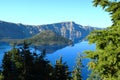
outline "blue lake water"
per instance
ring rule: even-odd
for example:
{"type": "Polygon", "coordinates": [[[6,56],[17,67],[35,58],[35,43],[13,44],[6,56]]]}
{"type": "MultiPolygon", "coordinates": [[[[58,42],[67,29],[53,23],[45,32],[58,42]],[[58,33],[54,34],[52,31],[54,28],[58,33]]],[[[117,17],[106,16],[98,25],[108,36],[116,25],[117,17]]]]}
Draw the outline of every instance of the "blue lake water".
{"type": "MultiPolygon", "coordinates": [[[[58,50],[52,53],[50,53],[46,55],[46,59],[50,60],[51,62],[51,64],[55,64],[56,60],[60,58],[61,55],[63,58],[63,62],[67,62],[67,63],[69,67],[70,72],[73,68],[74,65],[75,67],[75,61],[78,54],[79,53],[82,55],[84,55],[83,51],[84,52],[86,50],[95,50],[95,44],[90,45],[87,41],[83,41],[83,42],[78,43],[73,46],[68,46],[64,48],[58,50]]],[[[84,66],[82,70],[82,74],[83,80],[87,80],[85,79],[89,76],[88,75],[90,72],[88,69],[87,63],[89,62],[89,59],[82,59],[83,66],[84,66]]],[[[9,46],[2,46],[4,45],[0,46],[0,62],[1,64],[4,53],[5,52],[11,49],[11,47],[9,46]]]]}

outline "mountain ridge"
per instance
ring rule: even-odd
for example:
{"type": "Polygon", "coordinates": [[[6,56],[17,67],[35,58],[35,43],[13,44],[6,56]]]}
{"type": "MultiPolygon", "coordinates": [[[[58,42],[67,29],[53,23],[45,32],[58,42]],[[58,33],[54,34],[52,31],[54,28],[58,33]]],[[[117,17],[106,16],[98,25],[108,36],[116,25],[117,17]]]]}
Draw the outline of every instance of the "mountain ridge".
{"type": "Polygon", "coordinates": [[[21,23],[15,23],[3,21],[0,20],[0,41],[3,41],[8,39],[9,42],[9,39],[22,39],[29,38],[36,35],[36,34],[41,33],[41,32],[46,30],[50,30],[58,34],[71,40],[74,42],[78,42],[82,40],[92,31],[96,29],[98,29],[98,28],[86,26],[84,26],[77,24],[73,21],[69,21],[56,23],[52,24],[40,25],[25,25],[21,23]]]}

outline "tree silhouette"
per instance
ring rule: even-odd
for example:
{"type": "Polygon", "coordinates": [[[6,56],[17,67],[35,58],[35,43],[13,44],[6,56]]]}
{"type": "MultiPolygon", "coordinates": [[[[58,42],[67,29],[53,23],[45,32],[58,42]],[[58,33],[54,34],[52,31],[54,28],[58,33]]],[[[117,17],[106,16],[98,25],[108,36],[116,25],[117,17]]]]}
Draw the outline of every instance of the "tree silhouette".
{"type": "Polygon", "coordinates": [[[59,60],[56,60],[56,62],[54,70],[54,80],[70,80],[71,79],[70,74],[70,72],[68,70],[68,66],[66,65],[67,64],[62,62],[62,58],[61,56],[59,60]]]}
{"type": "Polygon", "coordinates": [[[73,71],[72,74],[72,80],[82,80],[81,72],[82,74],[81,69],[83,68],[82,61],[82,57],[79,53],[76,59],[76,66],[75,66],[73,71]]]}

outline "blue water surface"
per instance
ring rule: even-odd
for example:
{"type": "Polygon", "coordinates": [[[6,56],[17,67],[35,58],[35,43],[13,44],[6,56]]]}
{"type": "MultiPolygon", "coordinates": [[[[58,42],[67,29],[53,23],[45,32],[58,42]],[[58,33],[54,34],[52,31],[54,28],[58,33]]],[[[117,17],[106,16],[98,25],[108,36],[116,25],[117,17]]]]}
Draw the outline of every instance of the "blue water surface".
{"type": "MultiPolygon", "coordinates": [[[[78,43],[73,46],[68,46],[62,49],[58,50],[55,52],[51,54],[49,54],[47,55],[47,59],[51,61],[53,65],[54,63],[55,65],[56,60],[60,58],[61,55],[63,58],[63,60],[65,63],[66,61],[69,67],[69,70],[72,71],[75,65],[77,56],[78,56],[78,52],[79,53],[84,56],[86,54],[82,53],[86,50],[95,50],[95,44],[90,45],[90,43],[89,45],[87,41],[82,42],[78,43]]],[[[83,69],[82,70],[82,74],[83,80],[86,80],[87,79],[90,72],[88,69],[88,66],[87,65],[90,60],[88,59],[84,59],[86,58],[82,59],[83,69]]]]}
{"type": "MultiPolygon", "coordinates": [[[[66,62],[69,67],[69,70],[72,71],[74,66],[75,66],[76,59],[78,55],[79,52],[81,55],[85,55],[83,52],[86,50],[95,50],[95,44],[90,45],[89,43],[88,45],[88,41],[84,41],[79,43],[78,43],[73,46],[68,46],[64,48],[58,50],[52,53],[49,53],[46,55],[46,59],[50,60],[51,64],[53,64],[54,65],[56,61],[56,60],[60,58],[61,55],[63,59],[63,62],[66,62]]],[[[82,59],[82,63],[84,67],[83,66],[82,73],[83,80],[86,80],[87,79],[90,72],[88,69],[87,63],[89,62],[89,59],[82,59]]],[[[11,46],[7,45],[3,45],[1,46],[0,44],[0,65],[2,62],[3,56],[5,52],[9,51],[11,48],[11,46]]],[[[30,48],[32,52],[34,49],[30,48]]],[[[39,53],[40,53],[40,51],[36,51],[39,53]]]]}

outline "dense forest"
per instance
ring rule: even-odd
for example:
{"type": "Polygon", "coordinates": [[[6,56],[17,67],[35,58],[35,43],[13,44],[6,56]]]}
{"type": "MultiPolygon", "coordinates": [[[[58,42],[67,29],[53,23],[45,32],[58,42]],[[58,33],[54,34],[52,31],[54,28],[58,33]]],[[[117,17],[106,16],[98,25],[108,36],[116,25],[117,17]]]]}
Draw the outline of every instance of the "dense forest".
{"type": "MultiPolygon", "coordinates": [[[[89,42],[91,43],[95,43],[96,45],[96,50],[94,51],[86,51],[86,58],[90,58],[91,60],[89,63],[89,69],[91,70],[91,74],[88,79],[89,80],[120,80],[120,1],[118,0],[93,0],[93,3],[95,7],[99,6],[103,8],[106,12],[110,13],[113,24],[109,27],[103,30],[96,30],[91,33],[88,37],[89,42]]],[[[49,61],[45,59],[45,57],[46,53],[44,49],[41,54],[37,54],[36,52],[30,52],[28,43],[27,45],[25,42],[23,46],[24,47],[18,48],[13,47],[13,49],[5,54],[2,63],[2,67],[3,69],[1,71],[0,80],[82,80],[81,71],[82,65],[81,61],[81,57],[78,57],[76,61],[76,66],[75,66],[73,71],[69,71],[69,67],[66,63],[62,61],[62,57],[59,58],[61,59],[56,60],[56,64],[55,65],[51,65],[49,61]]]]}

